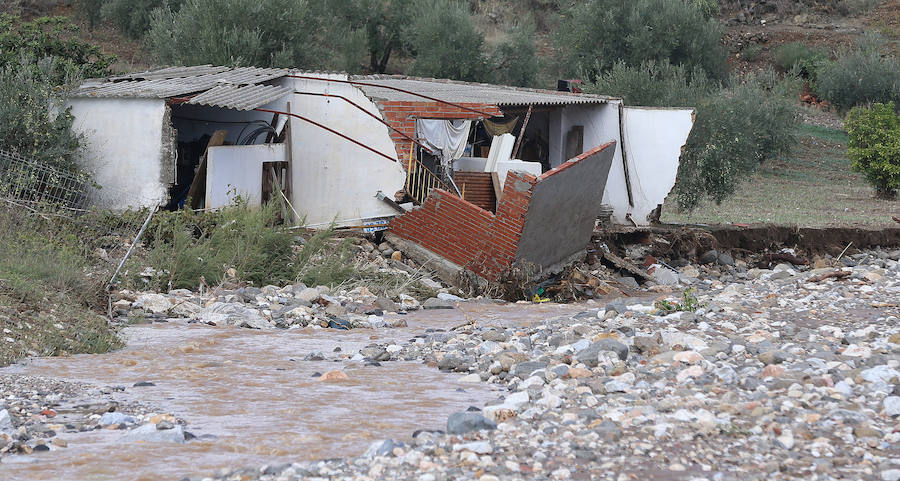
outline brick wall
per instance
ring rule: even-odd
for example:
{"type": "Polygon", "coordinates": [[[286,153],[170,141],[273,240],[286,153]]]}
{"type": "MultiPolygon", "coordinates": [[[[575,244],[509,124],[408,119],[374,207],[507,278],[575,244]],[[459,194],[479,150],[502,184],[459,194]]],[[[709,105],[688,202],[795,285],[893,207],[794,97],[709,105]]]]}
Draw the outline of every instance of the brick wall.
{"type": "Polygon", "coordinates": [[[496,280],[502,272],[508,268],[514,260],[532,190],[538,178],[524,173],[510,172],[507,177],[503,197],[495,215],[446,191],[436,190],[431,193],[423,205],[404,215],[393,219],[390,226],[391,232],[401,238],[409,240],[458,265],[464,267],[489,280],[496,280]]]}
{"type": "Polygon", "coordinates": [[[523,172],[509,171],[500,202],[494,214],[443,190],[433,190],[422,206],[392,220],[390,226],[391,232],[398,237],[412,242],[490,281],[494,281],[519,258],[533,262],[552,264],[572,253],[560,252],[539,253],[522,257],[522,247],[533,243],[574,245],[577,251],[589,242],[596,215],[591,208],[599,205],[615,146],[613,142],[593,149],[538,177],[523,172]],[[548,239],[541,226],[563,235],[576,228],[572,239],[548,239]],[[592,157],[590,165],[582,163],[592,157]],[[565,194],[560,196],[556,193],[561,189],[565,194]],[[573,191],[567,192],[566,187],[573,187],[573,191]]]}
{"type": "MultiPolygon", "coordinates": [[[[394,128],[410,137],[415,138],[415,122],[417,118],[448,119],[476,119],[485,118],[482,114],[454,106],[437,102],[425,101],[381,101],[377,103],[382,112],[385,121],[394,128]]],[[[391,137],[395,144],[400,159],[406,159],[409,154],[410,142],[399,133],[392,130],[391,137]]],[[[494,116],[502,116],[503,114],[497,106],[492,104],[470,103],[458,104],[494,116]]]]}

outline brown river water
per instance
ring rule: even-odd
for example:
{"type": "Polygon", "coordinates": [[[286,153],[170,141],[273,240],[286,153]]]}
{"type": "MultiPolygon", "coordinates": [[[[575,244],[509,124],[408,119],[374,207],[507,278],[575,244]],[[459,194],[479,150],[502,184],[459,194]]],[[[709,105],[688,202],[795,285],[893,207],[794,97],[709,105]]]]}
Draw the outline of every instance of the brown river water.
{"type": "Polygon", "coordinates": [[[499,393],[486,384],[457,384],[460,374],[445,374],[420,362],[385,362],[379,367],[337,358],[342,353],[351,354],[372,342],[405,341],[429,328],[446,330],[472,320],[481,325],[527,325],[551,317],[583,311],[586,306],[462,304],[462,309],[423,311],[405,316],[410,327],[394,329],[259,331],[173,322],[127,328],[123,333],[128,347],[110,354],[30,359],[0,371],[91,383],[100,386],[123,386],[127,389],[114,395],[123,403],[139,403],[186,420],[186,431],[201,437],[183,444],[119,442],[124,431],[99,430],[88,433],[62,433],[58,437],[68,442],[68,447],[31,455],[4,457],[0,466],[0,480],[157,480],[209,474],[226,467],[239,467],[360,455],[373,441],[390,438],[408,440],[416,429],[444,429],[448,414],[497,399],[499,393]],[[350,379],[342,382],[317,382],[312,373],[343,369],[350,379]],[[326,361],[302,361],[303,356],[316,350],[325,354],[326,361]],[[141,381],[153,382],[155,386],[131,387],[141,381]]]}

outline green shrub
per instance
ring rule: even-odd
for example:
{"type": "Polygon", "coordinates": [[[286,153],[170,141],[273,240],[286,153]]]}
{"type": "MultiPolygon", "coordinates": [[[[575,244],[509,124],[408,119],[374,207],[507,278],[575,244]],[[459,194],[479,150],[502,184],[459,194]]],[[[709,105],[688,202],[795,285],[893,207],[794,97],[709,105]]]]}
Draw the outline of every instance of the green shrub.
{"type": "Polygon", "coordinates": [[[878,102],[886,103],[892,101],[900,103],[900,60],[892,56],[882,57],[876,45],[863,45],[855,49],[845,51],[839,54],[837,60],[820,67],[816,77],[815,91],[820,97],[830,102],[840,110],[845,111],[855,106],[878,102]]]}
{"type": "Polygon", "coordinates": [[[680,301],[659,300],[654,303],[654,307],[665,314],[668,314],[680,311],[689,312],[693,312],[705,306],[706,305],[700,303],[696,295],[696,288],[689,288],[684,290],[680,301]]]}
{"type": "Polygon", "coordinates": [[[293,282],[297,272],[293,254],[294,233],[276,223],[278,211],[275,204],[256,210],[240,204],[212,214],[198,214],[188,210],[158,213],[144,242],[150,248],[145,258],[137,257],[131,261],[131,273],[139,272],[146,262],[155,272],[149,287],[160,289],[186,288],[195,289],[204,282],[214,286],[226,278],[226,272],[233,268],[235,279],[259,285],[293,282]]]}
{"type": "Polygon", "coordinates": [[[318,2],[299,0],[270,0],[263,2],[252,0],[186,0],[177,11],[170,6],[153,11],[146,39],[149,48],[163,63],[177,65],[197,65],[204,64],[273,67],[318,68],[334,64],[323,45],[332,45],[346,37],[346,33],[333,29],[327,32],[333,42],[327,43],[319,38],[323,21],[321,6],[318,2]]]}
{"type": "Polygon", "coordinates": [[[77,5],[77,10],[80,16],[88,21],[89,28],[91,31],[102,18],[102,8],[106,0],[78,0],[77,5]]]}
{"type": "Polygon", "coordinates": [[[690,71],[699,66],[710,78],[723,79],[726,73],[726,54],[721,42],[724,26],[716,19],[707,17],[691,2],[664,0],[636,0],[628,2],[613,0],[591,0],[576,3],[563,11],[561,24],[554,40],[564,66],[561,70],[570,75],[583,75],[592,80],[600,73],[610,68],[619,60],[634,66],[650,60],[686,66],[690,71]]]}
{"type": "Polygon", "coordinates": [[[853,162],[853,168],[865,174],[866,178],[875,189],[878,196],[884,198],[894,198],[900,185],[900,117],[895,112],[895,104],[891,102],[887,104],[879,103],[874,104],[871,109],[856,107],[849,112],[845,124],[849,135],[848,156],[853,162]]]}
{"type": "Polygon", "coordinates": [[[721,83],[709,79],[703,70],[697,67],[691,73],[683,66],[678,66],[665,62],[648,61],[637,67],[630,67],[621,61],[614,64],[610,70],[598,76],[594,82],[588,86],[589,90],[596,93],[615,96],[622,99],[627,105],[654,106],[694,106],[721,88],[721,83]]]}
{"type": "Polygon", "coordinates": [[[494,73],[492,80],[498,84],[529,87],[534,86],[539,69],[538,59],[535,42],[535,27],[533,22],[525,21],[514,27],[509,31],[508,36],[504,41],[497,45],[492,53],[490,62],[494,73]]]}
{"type": "Polygon", "coordinates": [[[754,62],[760,58],[762,54],[762,48],[759,44],[751,43],[743,48],[741,52],[741,58],[748,62],[754,62]]]}
{"type": "Polygon", "coordinates": [[[484,54],[484,40],[482,34],[478,31],[466,5],[455,0],[422,0],[412,14],[412,19],[408,29],[407,46],[414,59],[408,70],[410,74],[425,77],[444,78],[467,81],[485,81],[489,75],[488,62],[484,54]]]}
{"type": "Polygon", "coordinates": [[[0,14],[0,68],[12,64],[16,68],[35,67],[35,63],[31,62],[23,64],[20,60],[24,57],[35,59],[54,58],[53,69],[49,74],[42,72],[47,81],[54,85],[60,85],[71,79],[73,73],[90,77],[98,77],[106,75],[110,66],[115,59],[102,53],[98,47],[84,42],[77,38],[78,28],[62,17],[43,17],[27,22],[18,17],[6,14],[0,14]]]}
{"type": "Polygon", "coordinates": [[[703,17],[710,18],[717,17],[721,11],[721,7],[718,0],[690,0],[691,4],[705,16],[703,17]]]}
{"type": "MultiPolygon", "coordinates": [[[[57,59],[48,58],[38,61],[24,56],[18,62],[0,66],[0,148],[13,151],[49,165],[69,171],[77,171],[75,156],[80,148],[80,137],[70,130],[74,119],[65,108],[62,92],[54,84],[61,81],[57,59]]],[[[72,80],[76,76],[76,72],[70,72],[72,80]]]]}
{"type": "Polygon", "coordinates": [[[803,77],[808,78],[814,77],[820,65],[828,60],[827,54],[821,50],[813,49],[801,42],[791,42],[780,46],[774,50],[774,63],[781,71],[786,72],[796,69],[803,77]]]}
{"type": "Polygon", "coordinates": [[[151,13],[158,8],[168,8],[177,12],[182,0],[100,0],[104,3],[101,7],[102,18],[112,22],[123,32],[131,38],[141,38],[150,28],[151,13]]]}
{"type": "Polygon", "coordinates": [[[797,114],[790,95],[797,89],[796,82],[778,80],[774,72],[763,72],[740,84],[724,87],[705,76],[699,68],[688,74],[685,67],[649,62],[635,68],[619,63],[588,87],[589,91],[622,97],[627,104],[653,106],[692,106],[697,108],[696,119],[681,159],[675,193],[681,209],[693,209],[705,196],[720,202],[734,193],[738,184],[756,170],[762,161],[788,152],[793,143],[792,133],[797,114]]]}

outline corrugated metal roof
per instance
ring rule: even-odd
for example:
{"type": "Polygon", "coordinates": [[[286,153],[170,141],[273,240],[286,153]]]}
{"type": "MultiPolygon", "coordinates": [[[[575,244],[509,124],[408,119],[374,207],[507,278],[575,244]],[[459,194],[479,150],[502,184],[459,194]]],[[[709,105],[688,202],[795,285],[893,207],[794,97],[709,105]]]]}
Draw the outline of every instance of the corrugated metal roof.
{"type": "Polygon", "coordinates": [[[95,79],[87,81],[79,88],[72,92],[70,97],[133,98],[168,98],[187,95],[206,91],[216,87],[228,85],[235,86],[252,85],[283,77],[290,74],[289,70],[248,67],[238,68],[200,66],[202,67],[173,68],[135,74],[107,79],[95,79]]]}
{"type": "Polygon", "coordinates": [[[220,73],[232,69],[229,67],[206,65],[201,66],[183,67],[174,67],[142,72],[128,74],[109,78],[114,81],[121,80],[151,80],[190,77],[220,73]]]}
{"type": "MultiPolygon", "coordinates": [[[[505,86],[400,76],[353,76],[351,80],[371,84],[375,84],[398,88],[453,103],[483,103],[501,106],[595,104],[605,103],[613,98],[605,96],[520,88],[505,86]]],[[[425,101],[422,97],[386,88],[375,86],[357,85],[369,97],[376,100],[391,101],[425,101]]]]}
{"type": "Polygon", "coordinates": [[[192,98],[187,104],[226,108],[238,110],[252,110],[293,92],[293,88],[263,85],[250,85],[244,86],[224,85],[215,87],[192,98]]]}

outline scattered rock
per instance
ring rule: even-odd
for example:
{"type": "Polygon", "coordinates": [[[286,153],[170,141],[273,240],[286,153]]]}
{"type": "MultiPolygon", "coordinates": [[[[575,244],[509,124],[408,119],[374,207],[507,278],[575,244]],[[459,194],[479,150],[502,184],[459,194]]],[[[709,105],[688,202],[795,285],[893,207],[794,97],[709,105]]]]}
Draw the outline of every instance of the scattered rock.
{"type": "Polygon", "coordinates": [[[472,431],[483,430],[493,430],[497,428],[497,424],[480,414],[473,412],[458,412],[450,415],[447,422],[447,432],[450,434],[464,434],[472,431]]]}

